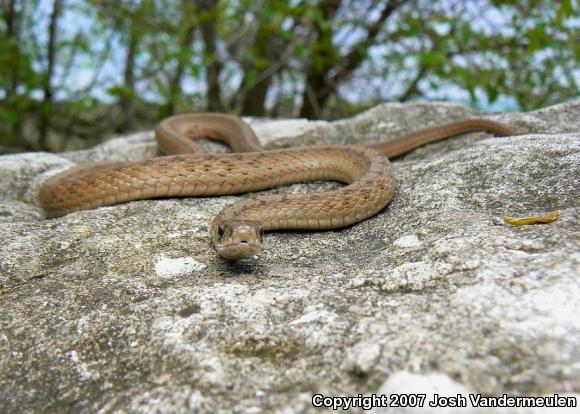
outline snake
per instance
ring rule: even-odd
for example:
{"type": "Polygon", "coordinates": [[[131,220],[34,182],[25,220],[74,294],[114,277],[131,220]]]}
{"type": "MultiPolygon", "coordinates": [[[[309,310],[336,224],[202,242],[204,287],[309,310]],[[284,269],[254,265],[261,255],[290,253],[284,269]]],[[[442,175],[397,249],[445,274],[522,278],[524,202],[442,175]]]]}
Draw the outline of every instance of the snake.
{"type": "Polygon", "coordinates": [[[321,230],[342,228],[358,223],[380,212],[392,200],[396,187],[395,174],[389,159],[402,155],[420,146],[464,133],[484,130],[501,136],[515,135],[515,131],[500,123],[482,118],[470,118],[424,129],[383,142],[364,145],[318,145],[268,150],[264,149],[250,125],[238,116],[221,113],[186,113],[165,118],[155,129],[157,143],[164,156],[134,162],[103,162],[77,166],[47,178],[38,189],[38,202],[48,218],[57,218],[73,212],[137,200],[167,197],[236,195],[295,183],[318,181],[336,181],[347,184],[332,191],[301,194],[263,195],[238,201],[224,207],[211,221],[209,232],[212,245],[222,258],[233,261],[252,257],[263,249],[265,231],[280,230],[321,230]],[[200,139],[219,140],[231,148],[231,153],[207,153],[200,139]]]}

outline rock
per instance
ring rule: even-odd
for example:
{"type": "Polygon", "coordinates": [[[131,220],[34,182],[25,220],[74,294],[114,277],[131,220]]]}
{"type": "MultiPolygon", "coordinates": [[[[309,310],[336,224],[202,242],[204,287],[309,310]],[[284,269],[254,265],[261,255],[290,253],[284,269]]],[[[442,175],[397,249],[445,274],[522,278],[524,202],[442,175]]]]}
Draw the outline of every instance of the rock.
{"type": "MultiPolygon", "coordinates": [[[[0,156],[0,322],[0,412],[277,412],[281,413],[316,412],[311,403],[313,394],[350,395],[397,392],[392,380],[405,371],[415,385],[414,392],[433,393],[435,389],[496,395],[544,395],[572,393],[580,390],[580,249],[578,211],[580,204],[580,100],[535,111],[488,116],[528,134],[505,138],[477,132],[424,147],[394,161],[399,186],[393,201],[379,215],[347,229],[319,232],[279,232],[267,235],[265,251],[237,266],[220,261],[208,244],[208,223],[223,206],[242,197],[148,200],[76,213],[46,221],[34,198],[39,184],[50,175],[78,163],[103,160],[135,160],[155,155],[152,132],[113,139],[89,150],[58,154],[36,153],[0,156]],[[519,227],[504,225],[501,216],[538,215],[561,209],[560,219],[548,224],[519,227]]],[[[260,137],[270,148],[318,143],[365,143],[472,115],[468,108],[450,104],[384,104],[353,118],[332,123],[299,121],[252,121],[260,137]]],[[[323,190],[338,186],[332,183],[313,183],[270,190],[287,193],[323,190]]]]}
{"type": "Polygon", "coordinates": [[[380,357],[381,348],[379,344],[375,343],[371,343],[361,342],[352,348],[347,354],[347,356],[343,366],[344,369],[360,376],[365,376],[374,369],[380,357]]]}

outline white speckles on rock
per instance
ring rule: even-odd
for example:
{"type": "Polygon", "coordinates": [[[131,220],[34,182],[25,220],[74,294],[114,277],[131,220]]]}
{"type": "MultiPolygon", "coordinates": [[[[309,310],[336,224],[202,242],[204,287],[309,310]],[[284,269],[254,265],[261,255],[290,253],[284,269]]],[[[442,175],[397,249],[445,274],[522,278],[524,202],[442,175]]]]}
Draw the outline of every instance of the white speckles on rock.
{"type": "Polygon", "coordinates": [[[304,119],[287,119],[285,120],[279,120],[275,122],[266,122],[262,120],[252,120],[251,124],[259,138],[265,143],[269,142],[278,138],[286,138],[306,133],[310,130],[328,125],[328,122],[324,121],[311,121],[304,119]]]}
{"type": "Polygon", "coordinates": [[[392,122],[388,122],[382,121],[378,123],[376,127],[379,129],[392,129],[397,128],[397,127],[396,123],[392,122]]]}
{"type": "Polygon", "coordinates": [[[374,368],[378,361],[381,353],[381,346],[377,343],[362,342],[357,344],[347,352],[346,358],[342,366],[346,370],[358,375],[368,375],[370,371],[374,368]]]}
{"type": "Polygon", "coordinates": [[[185,318],[168,317],[167,316],[158,318],[152,322],[151,329],[157,340],[163,343],[164,347],[169,348],[176,349],[182,352],[192,353],[195,349],[193,345],[187,338],[185,333],[191,326],[193,322],[185,318]]]}
{"type": "Polygon", "coordinates": [[[411,235],[406,235],[399,238],[393,242],[394,245],[398,247],[412,249],[416,249],[422,247],[423,244],[415,234],[409,234],[411,235]]]}
{"type": "Polygon", "coordinates": [[[182,238],[198,237],[199,234],[204,234],[202,235],[207,236],[206,232],[200,228],[194,226],[194,227],[184,230],[169,233],[165,236],[169,239],[182,238]]]}
{"type": "Polygon", "coordinates": [[[203,409],[205,404],[207,404],[207,400],[199,391],[195,391],[191,393],[191,394],[187,399],[187,406],[189,410],[193,413],[198,413],[203,409]]]}
{"type": "Polygon", "coordinates": [[[381,290],[385,292],[406,291],[410,290],[415,291],[419,291],[423,289],[434,282],[434,280],[449,273],[452,269],[451,265],[444,263],[414,262],[401,265],[386,273],[381,284],[381,290]]]}
{"type": "Polygon", "coordinates": [[[68,358],[74,365],[78,376],[81,381],[96,380],[100,379],[100,375],[98,371],[93,371],[89,370],[87,364],[81,361],[77,352],[73,350],[66,353],[68,358]]]}
{"type": "Polygon", "coordinates": [[[325,310],[313,310],[288,323],[291,325],[305,324],[310,323],[315,321],[332,319],[335,317],[331,313],[325,310]]]}
{"type": "Polygon", "coordinates": [[[216,355],[212,355],[208,354],[200,362],[200,366],[202,369],[203,374],[201,379],[206,383],[212,385],[217,385],[222,384],[227,377],[224,367],[224,361],[220,357],[216,355]]]}
{"type": "Polygon", "coordinates": [[[349,282],[349,287],[354,288],[360,288],[366,285],[367,283],[367,278],[360,276],[358,276],[354,278],[349,282]]]}
{"type": "Polygon", "coordinates": [[[156,258],[155,267],[156,275],[162,278],[170,278],[187,275],[196,271],[202,270],[208,266],[190,257],[169,258],[162,255],[156,258]]]}
{"type": "Polygon", "coordinates": [[[499,284],[489,282],[475,286],[461,288],[455,293],[453,302],[486,314],[498,324],[513,332],[519,332],[527,337],[551,336],[555,338],[567,338],[580,330],[580,319],[576,316],[580,314],[580,303],[577,299],[580,295],[580,289],[579,285],[557,283],[552,286],[539,289],[532,289],[526,292],[510,292],[499,284]],[[530,315],[523,319],[517,316],[523,314],[530,315]]]}
{"type": "Polygon", "coordinates": [[[518,248],[525,252],[530,253],[538,253],[542,252],[543,249],[545,249],[545,242],[542,240],[521,240],[517,245],[512,247],[518,248]]]}

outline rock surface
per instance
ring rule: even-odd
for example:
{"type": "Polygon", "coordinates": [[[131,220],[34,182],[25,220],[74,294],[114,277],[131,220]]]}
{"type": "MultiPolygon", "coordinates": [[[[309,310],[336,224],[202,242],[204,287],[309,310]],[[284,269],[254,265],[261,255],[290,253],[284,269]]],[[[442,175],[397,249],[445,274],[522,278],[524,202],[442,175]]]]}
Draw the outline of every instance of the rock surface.
{"type": "MultiPolygon", "coordinates": [[[[239,197],[148,200],[76,213],[46,221],[35,203],[35,190],[47,176],[77,163],[105,160],[133,160],[155,155],[155,145],[151,132],[110,140],[90,150],[63,154],[33,153],[0,157],[0,412],[200,412],[281,413],[320,412],[311,405],[312,394],[341,395],[414,392],[430,394],[481,393],[487,395],[580,395],[580,243],[578,214],[580,203],[580,100],[532,112],[489,116],[529,134],[504,139],[478,132],[424,147],[394,161],[399,186],[393,202],[378,215],[348,229],[320,232],[279,232],[267,235],[265,251],[236,266],[221,261],[208,245],[208,225],[214,213],[239,197]],[[540,214],[561,209],[561,218],[549,224],[513,228],[503,223],[500,217],[540,214]]],[[[382,105],[353,118],[332,123],[297,121],[253,121],[258,136],[271,147],[319,143],[364,143],[469,116],[473,112],[459,105],[440,104],[382,105]]],[[[301,192],[334,188],[336,183],[314,183],[276,189],[271,192],[301,192]]],[[[541,411],[521,408],[509,412],[528,413],[541,411]]],[[[482,412],[508,412],[501,409],[487,409],[482,412]]]]}

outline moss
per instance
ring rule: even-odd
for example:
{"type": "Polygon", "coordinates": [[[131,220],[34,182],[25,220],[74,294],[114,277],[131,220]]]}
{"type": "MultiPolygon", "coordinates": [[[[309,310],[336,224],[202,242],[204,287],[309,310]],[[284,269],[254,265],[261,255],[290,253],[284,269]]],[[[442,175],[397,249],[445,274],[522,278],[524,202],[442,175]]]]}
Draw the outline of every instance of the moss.
{"type": "Polygon", "coordinates": [[[261,335],[259,336],[249,336],[241,338],[224,349],[225,352],[243,358],[257,358],[267,360],[272,360],[289,359],[293,357],[297,354],[300,347],[299,341],[295,338],[291,336],[278,337],[261,335]]]}

